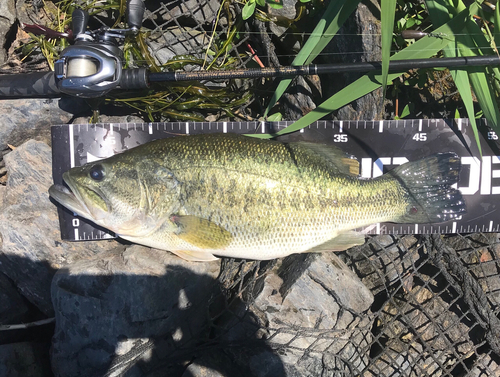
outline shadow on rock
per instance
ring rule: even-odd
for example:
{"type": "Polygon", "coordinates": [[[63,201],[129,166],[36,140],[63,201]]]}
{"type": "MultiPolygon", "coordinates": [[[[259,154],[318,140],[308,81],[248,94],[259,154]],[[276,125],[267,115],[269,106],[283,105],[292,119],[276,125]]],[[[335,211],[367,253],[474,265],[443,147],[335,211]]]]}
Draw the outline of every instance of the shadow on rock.
{"type": "MultiPolygon", "coordinates": [[[[52,344],[52,367],[56,376],[150,376],[163,375],[188,377],[201,376],[228,376],[237,373],[243,376],[264,375],[251,373],[244,356],[224,352],[224,345],[213,339],[214,334],[211,320],[217,312],[224,311],[225,304],[217,278],[220,268],[219,262],[201,263],[186,262],[166,252],[135,245],[123,251],[113,251],[89,260],[80,261],[58,271],[53,279],[51,292],[56,318],[56,326],[52,344]]],[[[273,376],[286,375],[277,355],[273,361],[273,376]]],[[[268,349],[264,341],[249,339],[254,353],[268,349]]]]}

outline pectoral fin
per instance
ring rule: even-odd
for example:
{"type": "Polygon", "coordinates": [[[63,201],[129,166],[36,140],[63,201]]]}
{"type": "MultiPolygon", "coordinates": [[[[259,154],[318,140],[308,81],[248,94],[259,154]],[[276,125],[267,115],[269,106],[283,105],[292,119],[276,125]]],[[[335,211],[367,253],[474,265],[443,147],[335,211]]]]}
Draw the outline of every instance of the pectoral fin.
{"type": "Polygon", "coordinates": [[[343,233],[332,239],[322,244],[315,247],[308,251],[309,252],[339,251],[342,251],[354,246],[361,245],[365,243],[365,235],[361,233],[353,231],[349,231],[344,233],[343,233]]]}
{"type": "Polygon", "coordinates": [[[187,250],[189,251],[170,251],[174,254],[178,256],[183,259],[190,261],[202,261],[204,262],[209,261],[213,261],[219,259],[210,253],[201,251],[193,251],[187,250]]]}
{"type": "Polygon", "coordinates": [[[208,220],[194,216],[188,215],[184,216],[180,215],[175,215],[170,218],[179,227],[176,233],[178,237],[192,245],[204,249],[222,249],[229,245],[232,239],[232,236],[230,232],[218,225],[208,220]]]}

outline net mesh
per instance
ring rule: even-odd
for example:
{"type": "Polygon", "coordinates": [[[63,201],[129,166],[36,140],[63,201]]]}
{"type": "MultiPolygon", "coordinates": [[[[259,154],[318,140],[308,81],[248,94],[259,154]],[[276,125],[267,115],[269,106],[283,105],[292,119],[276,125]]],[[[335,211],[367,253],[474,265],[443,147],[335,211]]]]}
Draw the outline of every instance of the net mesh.
{"type": "MultiPolygon", "coordinates": [[[[342,295],[328,286],[321,287],[329,301],[338,305],[334,314],[317,313],[309,323],[289,321],[275,312],[282,298],[290,296],[295,284],[305,276],[316,285],[325,284],[310,270],[321,257],[317,255],[291,256],[282,260],[261,262],[223,259],[219,279],[221,292],[211,298],[207,311],[207,327],[203,338],[198,338],[162,358],[159,368],[180,366],[196,357],[223,351],[222,359],[245,368],[273,371],[280,370],[288,375],[339,376],[500,376],[500,243],[498,234],[477,234],[445,236],[404,236],[386,235],[369,238],[365,245],[352,248],[339,254],[339,261],[353,271],[374,297],[365,310],[358,311],[347,305],[342,295]],[[282,277],[287,274],[289,283],[282,277]]],[[[148,4],[144,27],[151,30],[146,41],[157,65],[187,55],[204,60],[210,40],[222,48],[233,28],[241,8],[233,3],[220,13],[220,3],[214,0],[177,0],[148,4]]],[[[216,60],[221,64],[231,58],[233,68],[247,66],[252,58],[248,43],[262,51],[265,64],[278,58],[268,45],[272,37],[267,34],[265,24],[257,20],[244,23],[238,27],[239,36],[216,60]]],[[[434,75],[429,73],[434,89],[422,92],[417,85],[407,87],[398,98],[414,95],[417,90],[424,103],[433,103],[436,107],[415,110],[415,116],[448,117],[457,107],[456,92],[447,74],[434,75]]],[[[126,369],[155,345],[148,341],[116,359],[109,372],[126,369]]],[[[304,297],[303,311],[314,310],[304,297]]],[[[248,101],[240,107],[244,113],[248,101]]],[[[257,89],[261,83],[253,83],[257,89]]]]}

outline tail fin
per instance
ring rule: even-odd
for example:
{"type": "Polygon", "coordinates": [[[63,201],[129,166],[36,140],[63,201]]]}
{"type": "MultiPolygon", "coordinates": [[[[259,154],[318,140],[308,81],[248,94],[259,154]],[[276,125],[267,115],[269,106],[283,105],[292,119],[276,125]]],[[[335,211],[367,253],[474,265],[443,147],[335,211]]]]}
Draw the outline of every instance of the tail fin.
{"type": "Polygon", "coordinates": [[[391,176],[398,181],[406,192],[408,203],[406,214],[394,221],[402,223],[437,223],[455,219],[466,212],[465,202],[460,192],[450,186],[458,182],[461,165],[460,159],[455,153],[439,153],[420,160],[403,164],[388,172],[385,176],[391,176]]]}

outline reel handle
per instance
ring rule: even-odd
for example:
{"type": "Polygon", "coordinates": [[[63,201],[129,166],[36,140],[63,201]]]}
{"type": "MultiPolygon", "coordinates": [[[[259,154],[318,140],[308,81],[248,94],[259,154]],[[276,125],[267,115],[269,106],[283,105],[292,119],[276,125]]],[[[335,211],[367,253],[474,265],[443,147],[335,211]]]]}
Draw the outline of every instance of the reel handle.
{"type": "Polygon", "coordinates": [[[139,30],[142,24],[143,19],[145,10],[145,5],[143,0],[127,0],[127,22],[130,28],[134,29],[139,30]]]}
{"type": "Polygon", "coordinates": [[[75,9],[72,14],[72,28],[73,34],[75,37],[81,34],[85,33],[89,19],[89,15],[87,11],[80,9],[75,9]]]}

